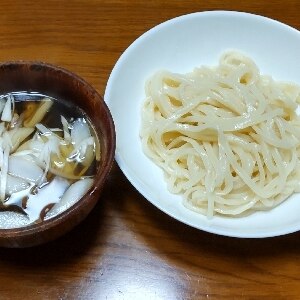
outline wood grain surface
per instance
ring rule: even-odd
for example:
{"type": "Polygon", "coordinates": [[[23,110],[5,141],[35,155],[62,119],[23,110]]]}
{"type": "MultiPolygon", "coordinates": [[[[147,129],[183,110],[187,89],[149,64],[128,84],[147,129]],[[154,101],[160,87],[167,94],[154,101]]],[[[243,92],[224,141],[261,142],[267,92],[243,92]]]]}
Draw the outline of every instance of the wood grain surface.
{"type": "MultiPolygon", "coordinates": [[[[147,202],[131,185],[115,163],[99,202],[88,218],[70,233],[51,243],[30,249],[0,249],[0,299],[172,299],[300,299],[300,232],[280,237],[265,239],[237,239],[213,235],[191,228],[172,219],[147,202]]],[[[99,1],[95,0],[53,1],[0,1],[0,61],[15,60],[41,60],[67,68],[87,80],[103,95],[109,75],[118,57],[139,35],[159,23],[180,15],[198,11],[219,9],[245,11],[270,17],[300,29],[300,1],[234,1],[224,0],[190,1],[99,1]]]]}

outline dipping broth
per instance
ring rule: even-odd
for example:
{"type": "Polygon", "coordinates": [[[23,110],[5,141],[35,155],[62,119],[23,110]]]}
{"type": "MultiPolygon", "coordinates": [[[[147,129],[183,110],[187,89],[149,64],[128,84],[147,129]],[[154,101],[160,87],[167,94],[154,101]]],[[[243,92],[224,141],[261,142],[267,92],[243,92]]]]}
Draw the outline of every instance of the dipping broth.
{"type": "Polygon", "coordinates": [[[0,183],[0,228],[16,228],[39,222],[53,217],[67,209],[80,199],[93,184],[93,177],[96,171],[100,157],[100,147],[94,129],[86,115],[82,110],[68,102],[46,96],[38,93],[15,92],[0,96],[0,166],[1,170],[0,183]]]}

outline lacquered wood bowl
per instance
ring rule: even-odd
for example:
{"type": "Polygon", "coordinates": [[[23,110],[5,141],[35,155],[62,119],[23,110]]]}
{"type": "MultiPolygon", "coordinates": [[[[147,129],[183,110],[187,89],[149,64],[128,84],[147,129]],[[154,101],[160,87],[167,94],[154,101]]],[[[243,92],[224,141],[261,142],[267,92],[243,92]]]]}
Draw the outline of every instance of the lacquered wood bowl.
{"type": "Polygon", "coordinates": [[[92,86],[82,79],[73,73],[59,67],[39,62],[31,62],[19,61],[17,62],[8,62],[0,64],[0,94],[17,91],[34,91],[59,99],[71,101],[85,112],[91,121],[93,125],[99,140],[101,149],[101,159],[94,178],[94,184],[84,196],[67,210],[54,217],[36,224],[30,225],[24,227],[7,229],[0,229],[0,247],[28,247],[44,243],[55,239],[69,231],[83,220],[93,208],[99,199],[100,193],[111,168],[113,162],[115,150],[115,133],[114,124],[110,112],[102,98],[92,86]]]}

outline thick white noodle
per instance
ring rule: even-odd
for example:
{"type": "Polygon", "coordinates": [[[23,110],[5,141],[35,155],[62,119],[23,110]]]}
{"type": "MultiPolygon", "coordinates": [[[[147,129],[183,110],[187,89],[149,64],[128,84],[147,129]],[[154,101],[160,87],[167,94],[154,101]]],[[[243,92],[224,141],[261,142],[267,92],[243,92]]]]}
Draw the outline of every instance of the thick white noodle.
{"type": "Polygon", "coordinates": [[[188,208],[211,217],[216,213],[230,215],[243,215],[250,210],[264,210],[274,207],[286,199],[293,193],[300,190],[300,167],[299,162],[300,118],[296,113],[300,97],[300,87],[294,84],[274,81],[270,76],[262,76],[253,60],[237,52],[227,52],[221,56],[218,66],[213,68],[201,67],[188,74],[177,74],[166,71],[159,71],[148,80],[145,87],[146,97],[142,110],[142,125],[140,134],[144,152],[164,171],[169,192],[183,194],[184,204],[188,208]]]}

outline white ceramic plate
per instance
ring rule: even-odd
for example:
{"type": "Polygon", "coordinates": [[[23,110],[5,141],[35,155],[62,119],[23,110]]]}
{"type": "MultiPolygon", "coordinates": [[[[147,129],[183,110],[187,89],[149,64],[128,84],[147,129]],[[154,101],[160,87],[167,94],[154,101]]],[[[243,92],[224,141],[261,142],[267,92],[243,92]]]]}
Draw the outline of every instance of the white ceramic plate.
{"type": "Polygon", "coordinates": [[[300,230],[300,194],[296,194],[279,206],[269,212],[256,212],[249,216],[241,218],[229,218],[216,216],[211,220],[187,209],[183,206],[181,196],[171,194],[167,190],[162,171],[143,154],[139,138],[141,104],[145,98],[144,85],[147,78],[157,70],[164,69],[182,73],[192,71],[194,67],[204,65],[216,65],[222,52],[231,49],[236,49],[250,56],[258,65],[262,73],[271,75],[276,79],[291,81],[300,83],[300,32],[286,25],[264,17],[245,13],[220,11],[209,11],[182,16],[168,21],[157,26],[145,33],[132,43],[121,56],[115,66],[108,81],[104,97],[111,111],[115,122],[117,138],[116,159],[123,172],[138,191],[147,199],[161,210],[180,221],[194,227],[205,231],[222,235],[237,237],[267,237],[285,234],[300,230]]]}

